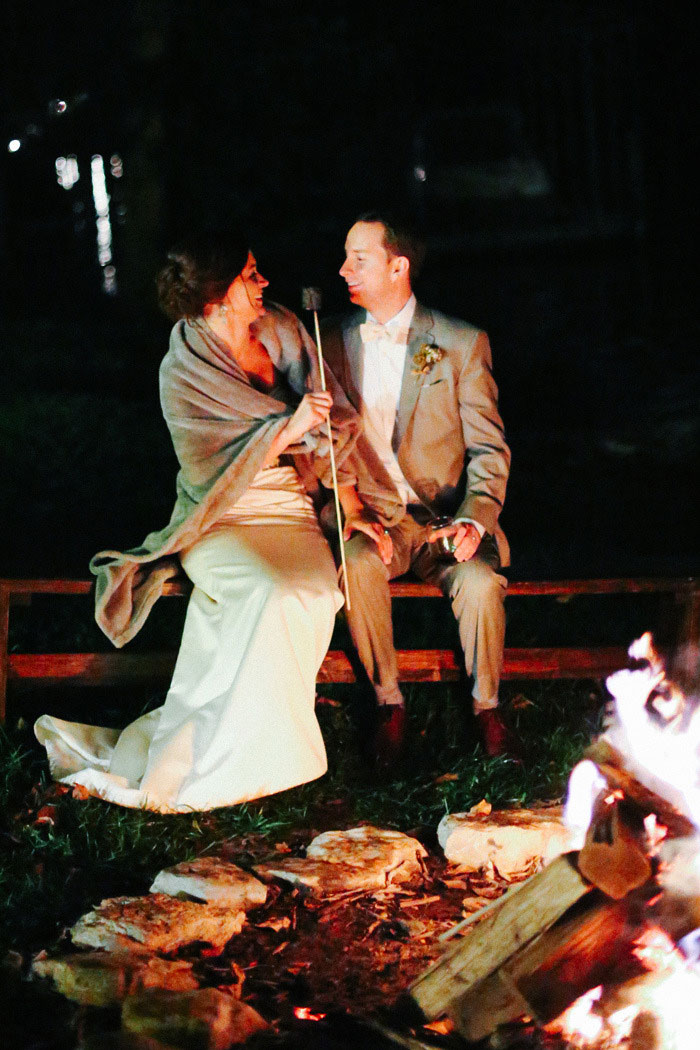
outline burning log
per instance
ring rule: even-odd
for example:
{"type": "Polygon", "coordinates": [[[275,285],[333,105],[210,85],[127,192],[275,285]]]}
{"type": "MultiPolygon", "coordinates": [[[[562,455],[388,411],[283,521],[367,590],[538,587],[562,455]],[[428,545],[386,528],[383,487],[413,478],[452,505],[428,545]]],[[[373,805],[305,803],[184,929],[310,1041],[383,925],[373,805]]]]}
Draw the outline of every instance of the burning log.
{"type": "Polygon", "coordinates": [[[560,1015],[572,1002],[615,971],[618,979],[639,975],[641,966],[632,953],[637,930],[631,922],[628,902],[612,904],[599,893],[595,892],[568,911],[555,925],[514,954],[493,973],[450,1003],[448,1012],[461,1034],[475,1041],[487,1036],[499,1026],[526,1017],[545,1023],[560,1015]]]}
{"type": "Polygon", "coordinates": [[[618,790],[635,803],[645,816],[654,814],[659,822],[666,827],[671,838],[680,838],[693,834],[696,829],[691,820],[677,809],[672,803],[640,782],[625,766],[624,756],[605,739],[601,738],[587,748],[583,759],[593,762],[611,791],[618,790]]]}
{"type": "Polygon", "coordinates": [[[425,1019],[432,1020],[450,1010],[451,1004],[497,970],[519,949],[549,928],[574,904],[590,891],[592,885],[583,878],[572,861],[572,855],[563,855],[551,863],[548,867],[513,890],[494,906],[467,938],[448,949],[444,956],[425,971],[410,987],[409,994],[425,1019]]]}
{"type": "Polygon", "coordinates": [[[646,833],[638,808],[614,794],[606,796],[598,806],[587,832],[585,843],[578,856],[578,869],[583,876],[614,900],[620,900],[631,891],[644,885],[650,878],[652,873],[651,864],[644,848],[646,833]]]}
{"type": "MultiPolygon", "coordinates": [[[[644,937],[659,937],[672,947],[681,936],[700,954],[700,856],[695,818],[700,818],[700,710],[696,700],[688,701],[675,683],[669,680],[648,635],[630,649],[630,655],[647,663],[646,669],[620,672],[607,682],[616,702],[616,719],[571,774],[566,815],[581,851],[563,856],[482,912],[478,926],[412,983],[408,996],[425,1021],[448,1013],[460,1033],[472,1041],[482,1039],[504,1024],[526,1017],[540,1024],[556,1023],[571,1010],[615,1002],[614,989],[656,988],[656,982],[649,979],[647,954],[639,948],[644,937]]],[[[626,1015],[628,1046],[658,1047],[665,1022],[656,1023],[654,1011],[644,1002],[626,1015]]],[[[612,1019],[599,1014],[593,1023],[610,1029],[612,1019]]],[[[594,1046],[594,1038],[576,1045],[594,1046]]],[[[469,919],[454,930],[462,933],[469,919]]],[[[687,966],[679,951],[680,967],[687,966]]]]}

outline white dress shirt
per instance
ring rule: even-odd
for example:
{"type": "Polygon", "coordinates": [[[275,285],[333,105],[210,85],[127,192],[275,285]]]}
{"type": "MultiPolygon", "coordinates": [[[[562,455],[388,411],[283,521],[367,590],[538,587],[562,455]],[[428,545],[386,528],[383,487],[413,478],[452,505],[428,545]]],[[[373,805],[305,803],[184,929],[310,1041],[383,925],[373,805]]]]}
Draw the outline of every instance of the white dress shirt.
{"type": "Polygon", "coordinates": [[[412,295],[402,309],[385,324],[380,326],[368,311],[366,321],[386,331],[386,337],[379,336],[362,343],[362,401],[361,416],[366,436],[395,484],[404,504],[421,502],[404,476],[392,448],[392,437],[395,425],[405,362],[408,332],[416,308],[416,297],[412,295]]]}
{"type": "MultiPolygon", "coordinates": [[[[362,351],[361,373],[362,377],[362,405],[360,414],[367,437],[395,485],[405,505],[421,501],[404,476],[392,447],[392,441],[402,384],[409,330],[416,306],[416,296],[412,294],[402,309],[383,326],[367,311],[366,322],[374,327],[372,338],[365,341],[361,325],[362,351]]],[[[481,524],[468,518],[459,518],[454,521],[474,524],[482,538],[485,530],[481,524]]]]}

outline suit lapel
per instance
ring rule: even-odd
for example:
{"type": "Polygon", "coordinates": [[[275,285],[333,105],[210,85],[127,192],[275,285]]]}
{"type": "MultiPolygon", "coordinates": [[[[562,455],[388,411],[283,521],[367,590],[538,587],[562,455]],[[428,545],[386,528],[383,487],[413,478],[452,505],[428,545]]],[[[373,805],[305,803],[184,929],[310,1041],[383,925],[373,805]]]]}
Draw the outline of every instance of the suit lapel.
{"type": "Polygon", "coordinates": [[[426,376],[413,374],[414,364],[413,358],[423,343],[431,343],[433,339],[432,329],[433,325],[433,317],[429,310],[417,303],[410,328],[396,420],[392,440],[392,447],[396,454],[405,434],[426,376]]]}
{"type": "Polygon", "coordinates": [[[345,352],[343,356],[343,362],[345,391],[354,407],[359,411],[361,406],[361,397],[363,377],[363,364],[362,343],[359,332],[360,325],[363,319],[364,311],[356,311],[343,327],[343,340],[345,352]]]}

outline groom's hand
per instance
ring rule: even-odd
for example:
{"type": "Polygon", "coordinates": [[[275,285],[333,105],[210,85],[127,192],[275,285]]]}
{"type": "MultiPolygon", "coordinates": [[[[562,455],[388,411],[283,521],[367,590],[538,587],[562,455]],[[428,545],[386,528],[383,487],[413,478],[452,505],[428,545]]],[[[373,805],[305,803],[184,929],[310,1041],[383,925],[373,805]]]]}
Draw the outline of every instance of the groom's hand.
{"type": "Polygon", "coordinates": [[[391,562],[393,554],[393,545],[389,532],[380,524],[374,520],[364,510],[352,514],[346,518],[343,534],[344,540],[349,540],[353,532],[362,532],[376,543],[382,562],[388,566],[391,562]]]}
{"type": "Polygon", "coordinates": [[[457,523],[430,532],[427,537],[429,543],[444,536],[452,537],[453,553],[456,561],[463,562],[470,560],[480,545],[481,537],[477,528],[472,523],[457,523]]]}

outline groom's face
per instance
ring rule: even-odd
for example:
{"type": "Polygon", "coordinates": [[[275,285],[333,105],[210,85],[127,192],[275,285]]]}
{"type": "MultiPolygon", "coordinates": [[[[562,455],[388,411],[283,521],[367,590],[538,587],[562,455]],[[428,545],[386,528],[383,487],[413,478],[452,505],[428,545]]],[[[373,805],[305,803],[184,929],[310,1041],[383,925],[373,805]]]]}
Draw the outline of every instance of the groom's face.
{"type": "Polygon", "coordinates": [[[384,244],[385,231],[382,223],[374,222],[358,222],[349,230],[345,244],[345,261],[339,272],[346,282],[351,302],[366,309],[372,314],[389,297],[394,294],[396,281],[396,257],[390,256],[384,244]]]}

